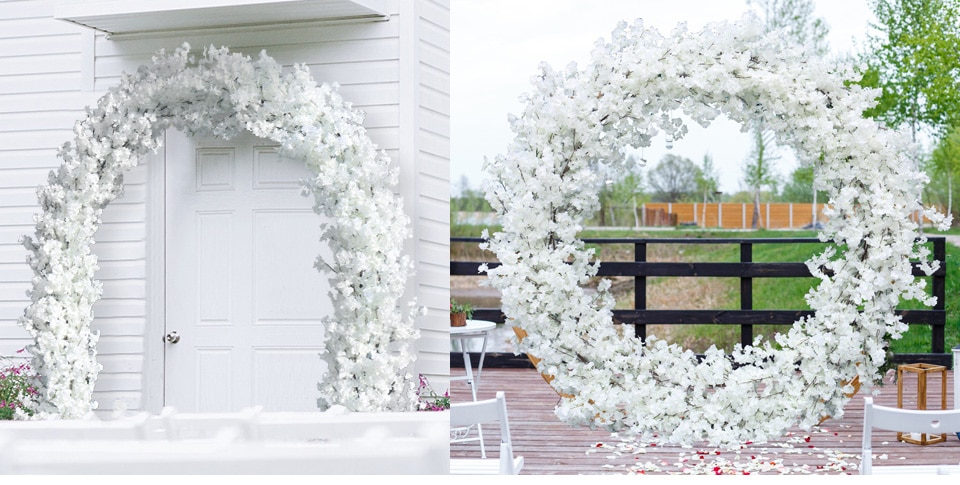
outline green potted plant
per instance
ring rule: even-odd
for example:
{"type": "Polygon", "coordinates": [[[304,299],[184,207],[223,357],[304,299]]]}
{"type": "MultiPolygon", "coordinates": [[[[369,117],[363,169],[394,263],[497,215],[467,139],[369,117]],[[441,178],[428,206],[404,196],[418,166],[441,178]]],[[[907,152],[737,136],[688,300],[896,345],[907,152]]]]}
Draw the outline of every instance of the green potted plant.
{"type": "Polygon", "coordinates": [[[473,308],[470,304],[457,302],[456,300],[451,299],[450,306],[450,319],[452,327],[462,327],[466,325],[466,320],[471,318],[473,313],[473,308]]]}

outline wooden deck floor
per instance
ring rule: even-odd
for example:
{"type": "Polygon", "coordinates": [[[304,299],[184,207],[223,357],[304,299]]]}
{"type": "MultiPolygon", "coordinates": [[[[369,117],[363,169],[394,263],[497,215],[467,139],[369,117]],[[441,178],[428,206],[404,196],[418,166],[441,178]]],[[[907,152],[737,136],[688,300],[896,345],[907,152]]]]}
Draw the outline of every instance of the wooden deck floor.
{"type": "MultiPolygon", "coordinates": [[[[863,411],[861,395],[854,397],[848,405],[843,419],[830,419],[820,427],[808,432],[797,429],[781,440],[763,444],[753,444],[734,450],[699,447],[653,447],[621,440],[608,432],[571,427],[561,423],[552,411],[559,398],[533,369],[483,369],[477,399],[493,398],[497,390],[505,391],[515,453],[525,458],[522,474],[682,474],[686,473],[725,474],[859,474],[863,411]]],[[[895,432],[874,430],[874,466],[918,464],[960,463],[960,439],[950,434],[946,442],[924,446],[898,442],[895,432]]],[[[896,406],[897,390],[895,382],[884,386],[874,399],[878,404],[896,406]]],[[[451,444],[451,457],[479,456],[478,443],[451,444]]],[[[489,426],[484,428],[485,441],[489,456],[497,456],[499,429],[489,426]]],[[[470,400],[470,389],[464,381],[452,383],[451,395],[454,403],[470,400]]],[[[905,379],[906,396],[916,396],[915,380],[905,379]]],[[[948,407],[953,408],[952,373],[948,373],[948,407]]],[[[939,377],[931,377],[928,386],[939,394],[939,377]]],[[[451,368],[451,375],[461,375],[463,369],[451,368]]],[[[905,402],[904,407],[915,407],[915,399],[905,402]]]]}

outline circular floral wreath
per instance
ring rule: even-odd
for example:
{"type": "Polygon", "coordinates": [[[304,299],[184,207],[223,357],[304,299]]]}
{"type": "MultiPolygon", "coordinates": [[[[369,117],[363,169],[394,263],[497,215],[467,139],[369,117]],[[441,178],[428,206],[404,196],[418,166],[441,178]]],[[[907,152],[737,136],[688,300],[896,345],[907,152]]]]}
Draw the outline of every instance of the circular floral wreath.
{"type": "Polygon", "coordinates": [[[91,330],[93,304],[102,296],[102,285],[94,278],[98,260],[91,250],[104,207],[123,193],[123,172],[137,165],[141,156],[159,147],[164,130],[173,126],[191,135],[216,136],[228,139],[244,130],[279,143],[285,156],[305,161],[314,178],[304,181],[304,195],[314,194],[314,211],[333,220],[322,232],[334,255],[330,262],[318,257],[315,267],[331,274],[332,315],[325,318],[327,375],[319,387],[322,409],[337,403],[352,411],[415,410],[417,384],[405,370],[416,359],[410,348],[418,334],[412,322],[419,310],[412,300],[408,308],[397,311],[413,264],[402,252],[403,241],[410,236],[409,221],[402,209],[402,200],[392,192],[399,176],[386,155],[374,146],[361,124],[363,115],[341,99],[334,86],[317,85],[304,65],[282,74],[280,65],[262,52],[257,61],[224,49],[207,48],[199,62],[189,55],[189,45],[185,44],[170,56],[161,51],[150,66],[144,66],[111,89],[74,129],[76,139],[60,148],[63,164],[37,192],[43,212],[37,215],[35,238],[23,238],[34,274],[31,302],[20,321],[35,341],[28,349],[38,376],[39,415],[79,418],[96,408],[92,392],[101,367],[95,359],[98,333],[91,330]]]}
{"type": "MultiPolygon", "coordinates": [[[[763,441],[782,434],[791,425],[810,427],[827,415],[841,417],[851,382],[857,375],[869,390],[885,357],[885,337],[898,338],[907,327],[893,311],[902,296],[931,303],[923,282],[912,277],[910,259],[919,259],[926,272],[935,270],[908,215],[921,208],[917,188],[927,181],[908,158],[908,139],[861,116],[876,94],[843,83],[849,73],[814,58],[798,48],[785,47],[776,34],[763,35],[753,19],[734,24],[713,24],[694,34],[681,26],[668,37],[637,23],[619,25],[608,44],[598,43],[588,68],[555,71],[543,64],[522,116],[510,120],[516,136],[506,155],[486,163],[486,198],[500,215],[503,231],[485,237],[484,247],[494,251],[502,265],[485,269],[492,285],[502,290],[503,313],[527,333],[517,348],[539,359],[538,371],[555,376],[551,384],[563,397],[555,412],[567,423],[636,433],[639,438],[675,443],[763,441]],[[820,185],[830,193],[829,220],[820,238],[836,242],[806,264],[821,283],[806,295],[815,315],[796,321],[789,333],[776,335],[776,345],[757,339],[752,346],[736,347],[729,355],[712,347],[700,363],[694,353],[650,336],[646,341],[618,335],[612,323],[613,302],[606,279],[594,295],[580,288],[598,271],[592,253],[577,236],[587,215],[598,209],[598,167],[623,165],[622,146],[647,146],[659,130],[676,140],[687,131],[678,110],[705,127],[721,113],[745,127],[760,117],[803,162],[816,164],[820,185]]],[[[926,216],[940,222],[944,217],[926,210],[926,216]]]]}

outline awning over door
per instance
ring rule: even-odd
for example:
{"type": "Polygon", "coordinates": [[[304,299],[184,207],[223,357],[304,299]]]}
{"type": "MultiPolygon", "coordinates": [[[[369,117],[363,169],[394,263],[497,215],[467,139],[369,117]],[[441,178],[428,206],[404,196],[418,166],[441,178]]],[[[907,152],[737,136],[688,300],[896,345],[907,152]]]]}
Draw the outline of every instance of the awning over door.
{"type": "Polygon", "coordinates": [[[161,2],[154,0],[110,0],[106,1],[81,1],[65,3],[55,9],[55,18],[111,34],[127,34],[227,28],[330,20],[385,19],[387,15],[386,0],[165,0],[161,2]]]}

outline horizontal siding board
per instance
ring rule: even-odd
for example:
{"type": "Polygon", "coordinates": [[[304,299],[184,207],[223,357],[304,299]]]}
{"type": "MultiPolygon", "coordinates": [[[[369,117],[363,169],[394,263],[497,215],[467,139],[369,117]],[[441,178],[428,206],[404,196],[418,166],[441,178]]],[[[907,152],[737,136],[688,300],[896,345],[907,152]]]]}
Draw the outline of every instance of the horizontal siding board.
{"type": "Polygon", "coordinates": [[[64,129],[49,129],[45,131],[29,131],[7,132],[0,132],[0,145],[4,150],[15,149],[56,149],[66,141],[72,139],[72,130],[64,129]]]}
{"type": "Polygon", "coordinates": [[[418,215],[420,219],[443,224],[444,223],[449,224],[450,213],[449,206],[449,199],[445,200],[421,197],[417,201],[418,215]]]}
{"type": "Polygon", "coordinates": [[[449,15],[449,11],[436,8],[432,8],[432,6],[426,6],[425,10],[421,12],[421,16],[419,24],[419,37],[421,41],[439,47],[445,47],[449,48],[450,40],[449,15]]]}
{"type": "Polygon", "coordinates": [[[107,334],[117,336],[134,336],[136,337],[144,335],[146,327],[146,319],[137,317],[124,317],[108,318],[100,316],[96,316],[91,326],[95,330],[107,334]]]}
{"type": "Polygon", "coordinates": [[[426,195],[436,194],[435,197],[440,197],[439,194],[445,193],[449,194],[450,189],[450,185],[448,180],[427,175],[422,174],[416,179],[420,190],[420,194],[428,194],[426,195]]]}
{"type": "Polygon", "coordinates": [[[104,354],[138,354],[143,352],[144,346],[144,338],[137,336],[123,336],[103,335],[99,340],[97,346],[98,352],[104,354]]]}
{"type": "Polygon", "coordinates": [[[450,29],[450,1],[444,1],[440,2],[436,1],[426,1],[421,3],[421,8],[420,12],[421,20],[426,20],[436,25],[440,28],[449,31],[450,29]]]}
{"type": "MultiPolygon", "coordinates": [[[[440,155],[426,151],[421,149],[419,156],[419,161],[418,166],[420,176],[429,176],[445,180],[448,180],[449,174],[449,158],[444,154],[440,155]]],[[[430,193],[432,194],[420,194],[441,200],[449,200],[449,193],[442,197],[438,194],[430,193]]]]}
{"type": "Polygon", "coordinates": [[[7,0],[0,3],[0,18],[9,19],[13,19],[50,18],[53,14],[53,3],[49,1],[33,0],[7,0]]]}
{"type": "MultiPolygon", "coordinates": [[[[34,275],[32,269],[26,264],[25,257],[15,262],[0,261],[0,275],[3,275],[3,280],[11,282],[31,282],[34,275]]],[[[0,316],[0,321],[6,317],[0,316]]]]}
{"type": "Polygon", "coordinates": [[[442,288],[444,285],[449,288],[449,268],[438,264],[423,264],[422,262],[418,264],[417,273],[418,281],[422,282],[421,285],[424,285],[428,282],[434,282],[433,286],[442,288]],[[443,283],[444,278],[446,278],[447,283],[443,283]]]}
{"type": "MultiPolygon", "coordinates": [[[[46,174],[50,170],[58,167],[61,162],[57,156],[57,150],[49,148],[36,150],[0,151],[0,187],[19,187],[6,176],[16,170],[33,169],[41,169],[38,173],[46,174]]],[[[15,115],[8,115],[0,114],[0,125],[8,125],[0,128],[0,131],[11,131],[10,127],[16,127],[19,122],[23,126],[28,126],[34,129],[40,129],[45,123],[38,121],[34,125],[29,121],[15,119],[15,115]]],[[[57,119],[50,122],[59,126],[67,126],[74,122],[76,113],[64,113],[62,123],[57,119]]],[[[35,188],[37,184],[28,185],[35,188]]],[[[37,115],[39,119],[45,115],[37,115]]]]}
{"type": "Polygon", "coordinates": [[[55,35],[48,34],[17,37],[0,37],[0,59],[7,59],[17,57],[59,55],[66,53],[77,53],[81,34],[77,31],[55,35]]]}
{"type": "Polygon", "coordinates": [[[139,279],[118,279],[114,280],[102,280],[104,298],[131,299],[142,299],[146,298],[146,284],[145,280],[139,279]]]}
{"type": "Polygon", "coordinates": [[[381,60],[361,62],[331,63],[315,63],[308,66],[314,79],[319,83],[323,83],[344,85],[367,84],[372,82],[391,83],[399,82],[399,75],[398,71],[399,61],[395,59],[381,60]]]}
{"type": "Polygon", "coordinates": [[[450,90],[450,73],[447,71],[440,70],[432,66],[422,63],[420,73],[420,81],[421,85],[435,90],[449,94],[450,90]]]}
{"type": "Polygon", "coordinates": [[[420,243],[427,242],[431,242],[439,244],[449,244],[449,221],[441,222],[436,222],[423,219],[419,220],[417,229],[420,236],[420,243]]]}
{"type": "Polygon", "coordinates": [[[30,287],[30,282],[11,282],[3,280],[5,281],[0,281],[0,301],[11,302],[22,302],[27,300],[28,298],[26,294],[30,287]]]}
{"type": "Polygon", "coordinates": [[[138,372],[142,369],[143,363],[143,356],[136,354],[117,354],[113,355],[99,355],[97,359],[99,363],[103,366],[102,374],[128,373],[133,373],[138,372]]]}
{"type": "Polygon", "coordinates": [[[430,68],[441,72],[449,73],[450,69],[449,50],[430,43],[420,42],[420,60],[421,66],[430,68]]]}
{"type": "Polygon", "coordinates": [[[0,76],[30,75],[35,74],[50,73],[79,72],[80,68],[80,56],[79,52],[73,52],[69,53],[65,53],[42,55],[38,55],[26,57],[8,57],[4,58],[0,57],[0,76]]]}
{"type": "MultiPolygon", "coordinates": [[[[421,106],[430,110],[440,113],[449,113],[450,107],[450,96],[449,92],[443,92],[427,87],[425,87],[421,90],[420,97],[421,106]]],[[[445,129],[447,134],[449,137],[449,126],[445,129]]]]}
{"type": "Polygon", "coordinates": [[[394,127],[389,128],[378,128],[368,129],[367,133],[371,140],[382,149],[390,149],[399,147],[399,129],[394,127]]]}
{"type": "Polygon", "coordinates": [[[102,219],[104,223],[112,223],[127,222],[136,223],[145,220],[146,212],[145,206],[141,204],[113,204],[108,206],[103,212],[102,219]]]}
{"type": "Polygon", "coordinates": [[[96,274],[97,278],[102,280],[125,279],[137,279],[146,277],[146,266],[144,261],[100,261],[99,265],[100,267],[96,274]]]}
{"type": "MultiPolygon", "coordinates": [[[[450,128],[448,111],[449,105],[446,105],[442,111],[438,111],[431,109],[425,109],[421,108],[418,113],[421,125],[421,134],[428,136],[432,134],[439,136],[441,145],[448,144],[450,136],[450,128]]],[[[436,151],[437,147],[432,149],[436,151]]]]}
{"type": "Polygon", "coordinates": [[[36,212],[35,208],[27,207],[6,207],[0,206],[0,225],[15,225],[20,226],[28,224],[33,225],[33,217],[36,212]]]}
{"type": "Polygon", "coordinates": [[[30,187],[20,187],[6,188],[0,187],[0,206],[5,207],[24,207],[39,208],[36,188],[30,187]]]}
{"type": "MultiPolygon", "coordinates": [[[[0,9],[0,39],[8,38],[15,39],[38,36],[38,32],[48,36],[56,36],[74,34],[81,32],[83,28],[69,23],[52,19],[52,12],[46,15],[32,16],[21,18],[11,17],[12,14],[23,15],[17,10],[4,7],[0,9]]],[[[22,2],[26,4],[35,2],[22,2]]]]}
{"type": "Polygon", "coordinates": [[[364,112],[364,121],[363,125],[368,128],[394,128],[399,127],[399,113],[395,106],[371,106],[360,110],[364,112]]]}
{"type": "MultiPolygon", "coordinates": [[[[16,94],[0,93],[0,113],[68,112],[76,113],[77,118],[82,115],[84,106],[95,104],[99,96],[91,93],[70,92],[46,93],[43,97],[32,94],[16,94]]],[[[74,123],[71,122],[62,126],[53,126],[56,128],[72,130],[74,123]]]]}
{"type": "MultiPolygon", "coordinates": [[[[17,131],[41,131],[48,130],[52,127],[62,129],[72,129],[82,115],[82,111],[60,111],[56,112],[34,112],[0,113],[0,132],[17,131]]],[[[41,163],[45,158],[47,165],[51,164],[49,159],[51,155],[56,159],[56,152],[51,152],[45,157],[36,156],[34,160],[25,160],[24,163],[41,163]]],[[[21,77],[16,79],[18,83],[23,82],[21,77]]],[[[23,167],[22,163],[16,166],[23,167]]]]}
{"type": "MultiPolygon", "coordinates": [[[[66,91],[77,89],[80,85],[80,76],[78,72],[65,72],[63,73],[55,73],[31,75],[24,75],[0,77],[0,92],[8,94],[22,94],[26,93],[33,94],[66,91]]],[[[0,130],[6,130],[11,127],[6,124],[0,124],[0,130]]]]}
{"type": "MultiPolygon", "coordinates": [[[[102,392],[96,389],[94,389],[93,398],[99,404],[98,408],[94,413],[102,419],[111,419],[117,402],[121,402],[127,412],[139,412],[144,410],[142,393],[138,392],[113,392],[102,392]]],[[[153,409],[154,413],[158,412],[158,409],[153,409]]]]}
{"type": "Polygon", "coordinates": [[[139,222],[137,223],[106,223],[101,225],[96,234],[95,238],[98,243],[129,241],[144,241],[146,232],[146,222],[139,222]]]}
{"type": "Polygon", "coordinates": [[[96,302],[93,307],[94,316],[106,318],[127,317],[146,317],[146,302],[138,299],[109,299],[105,298],[96,302]]]}
{"type": "MultiPolygon", "coordinates": [[[[14,188],[36,188],[47,181],[51,168],[39,167],[41,168],[9,169],[0,168],[0,180],[4,186],[14,188]]],[[[15,155],[7,158],[8,153],[6,154],[0,152],[0,167],[4,167],[7,162],[13,163],[10,159],[16,159],[15,155]]],[[[5,224],[3,217],[0,214],[0,225],[5,224]]],[[[32,222],[32,219],[27,220],[32,222]]]]}
{"type": "MultiPolygon", "coordinates": [[[[104,372],[99,375],[95,388],[94,399],[96,399],[96,391],[103,392],[134,391],[138,391],[142,389],[142,377],[140,373],[110,373],[104,372]]],[[[101,352],[105,354],[108,352],[101,352]]],[[[112,402],[108,404],[112,405],[112,402]]]]}

